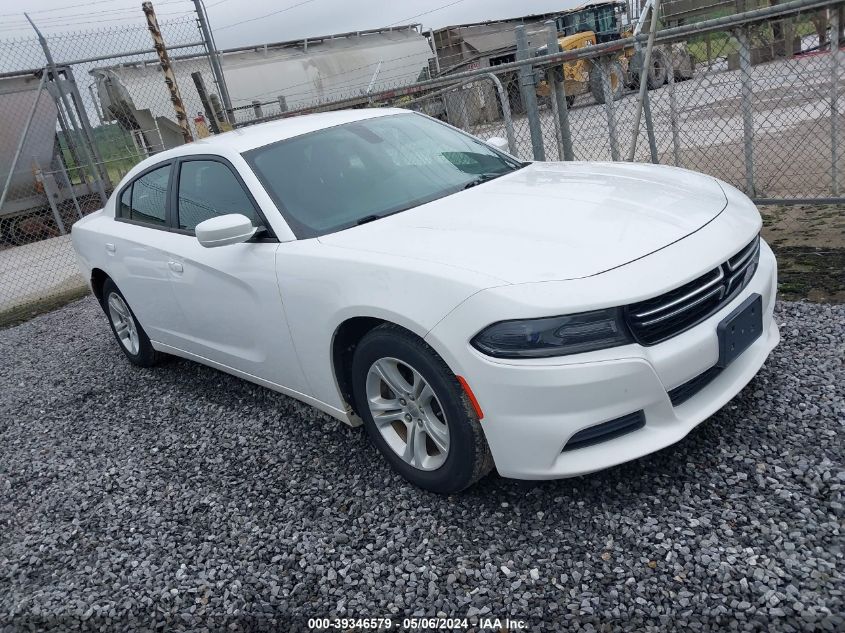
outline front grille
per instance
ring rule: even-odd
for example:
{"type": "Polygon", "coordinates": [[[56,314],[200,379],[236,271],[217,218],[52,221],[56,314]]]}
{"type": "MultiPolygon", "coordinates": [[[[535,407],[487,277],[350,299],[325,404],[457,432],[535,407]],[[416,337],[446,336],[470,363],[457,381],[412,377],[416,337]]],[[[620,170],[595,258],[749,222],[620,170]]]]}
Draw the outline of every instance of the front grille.
{"type": "Polygon", "coordinates": [[[725,262],[690,282],[659,296],[629,306],[625,309],[626,319],[632,334],[638,343],[649,346],[664,341],[689,329],[718,311],[736,296],[749,282],[757,268],[760,250],[760,240],[759,236],[725,262]]]}
{"type": "Polygon", "coordinates": [[[645,424],[645,413],[641,410],[594,426],[583,429],[572,436],[564,447],[563,451],[574,450],[609,440],[642,428],[645,424]]]}
{"type": "Polygon", "coordinates": [[[694,396],[698,393],[714,380],[721,373],[722,367],[714,366],[709,369],[696,376],[668,392],[670,400],[673,406],[678,406],[694,396]]]}

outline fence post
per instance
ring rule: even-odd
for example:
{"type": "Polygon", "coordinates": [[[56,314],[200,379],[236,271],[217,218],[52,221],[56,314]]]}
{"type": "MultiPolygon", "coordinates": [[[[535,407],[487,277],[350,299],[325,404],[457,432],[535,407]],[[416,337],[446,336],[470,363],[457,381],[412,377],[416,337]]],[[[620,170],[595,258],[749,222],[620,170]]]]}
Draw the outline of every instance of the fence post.
{"type": "Polygon", "coordinates": [[[212,108],[209,100],[208,95],[201,72],[196,71],[191,73],[191,76],[201,103],[208,117],[209,125],[213,134],[219,134],[220,130],[215,112],[212,108]]]}
{"type": "MultiPolygon", "coordinates": [[[[520,91],[526,110],[532,145],[533,159],[539,161],[545,161],[545,155],[536,96],[533,67],[529,65],[521,65],[518,70],[520,91]]],[[[529,59],[531,55],[529,49],[524,25],[518,25],[515,30],[517,51],[515,56],[519,61],[529,59]]]]}
{"type": "Polygon", "coordinates": [[[176,116],[185,144],[194,141],[189,125],[187,115],[170,61],[151,1],[142,2],[142,9],[147,19],[148,27],[152,37],[155,49],[159,58],[176,116]]]}
{"type": "Polygon", "coordinates": [[[839,196],[839,152],[838,148],[839,126],[838,96],[839,80],[839,69],[840,21],[840,10],[836,6],[831,13],[831,35],[830,39],[831,59],[831,157],[832,192],[833,197],[839,196]]]}
{"type": "Polygon", "coordinates": [[[650,22],[649,33],[644,55],[638,39],[634,47],[638,61],[639,69],[639,76],[638,97],[631,144],[628,154],[628,160],[633,161],[635,157],[640,126],[641,115],[645,110],[646,120],[646,126],[649,139],[652,162],[656,160],[656,145],[652,143],[653,133],[651,122],[650,102],[648,100],[648,78],[651,65],[652,54],[657,26],[657,17],[660,6],[660,0],[654,0],[648,6],[650,13],[650,22]]]}
{"type": "Polygon", "coordinates": [[[492,73],[488,73],[487,76],[495,86],[501,106],[509,148],[509,151],[512,155],[517,156],[517,150],[509,101],[507,93],[498,77],[492,73]]]}
{"type": "Polygon", "coordinates": [[[607,118],[609,137],[611,152],[611,157],[614,162],[620,160],[618,144],[618,138],[616,125],[615,112],[613,101],[613,96],[608,71],[609,64],[605,61],[599,60],[592,60],[594,69],[600,72],[603,93],[605,101],[605,107],[607,118]]]}
{"type": "Polygon", "coordinates": [[[676,95],[674,71],[674,58],[672,54],[671,44],[666,46],[666,56],[669,61],[668,76],[668,82],[670,106],[670,122],[672,138],[673,162],[675,166],[681,166],[680,153],[680,140],[677,101],[676,95]]]}
{"type": "MultiPolygon", "coordinates": [[[[570,161],[574,160],[572,143],[564,81],[558,81],[556,73],[558,67],[563,68],[562,64],[556,67],[550,67],[547,73],[547,79],[550,90],[550,99],[555,116],[556,128],[558,135],[558,141],[559,157],[563,160],[570,161]]],[[[555,21],[550,20],[546,22],[548,32],[548,43],[547,52],[551,54],[559,49],[557,30],[555,21]]]]}
{"type": "Polygon", "coordinates": [[[232,106],[225,77],[220,63],[219,56],[213,37],[207,22],[207,18],[204,5],[201,0],[193,0],[209,61],[214,79],[218,87],[218,91],[225,107],[227,118],[229,123],[234,123],[234,117],[232,111],[232,106]]]}
{"type": "Polygon", "coordinates": [[[752,102],[753,88],[751,84],[751,60],[748,36],[745,27],[738,27],[734,35],[739,44],[739,60],[741,79],[741,99],[743,120],[745,175],[747,192],[748,197],[756,197],[753,160],[753,106],[752,102]]]}

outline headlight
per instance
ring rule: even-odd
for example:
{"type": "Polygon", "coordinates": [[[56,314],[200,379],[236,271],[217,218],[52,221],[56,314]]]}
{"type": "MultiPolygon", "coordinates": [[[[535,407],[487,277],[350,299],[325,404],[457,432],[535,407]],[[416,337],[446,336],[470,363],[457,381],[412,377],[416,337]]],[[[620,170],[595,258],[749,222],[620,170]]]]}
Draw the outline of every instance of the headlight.
{"type": "Polygon", "coordinates": [[[475,348],[487,355],[500,358],[533,358],[568,355],[622,345],[634,342],[624,322],[621,309],[613,308],[562,316],[524,320],[501,321],[485,328],[470,341],[475,348]]]}

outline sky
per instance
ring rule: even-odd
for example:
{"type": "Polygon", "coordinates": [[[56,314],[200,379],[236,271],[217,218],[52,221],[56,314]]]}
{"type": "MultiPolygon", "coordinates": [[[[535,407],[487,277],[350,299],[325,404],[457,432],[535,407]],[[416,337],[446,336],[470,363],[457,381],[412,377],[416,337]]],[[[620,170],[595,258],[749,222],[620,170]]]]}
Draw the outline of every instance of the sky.
{"type": "MultiPolygon", "coordinates": [[[[562,10],[582,4],[582,0],[432,0],[252,0],[204,0],[218,48],[225,48],[297,39],[314,36],[377,28],[390,25],[421,22],[426,29],[460,23],[481,21],[562,10]]],[[[22,3],[4,0],[0,4],[0,39],[25,37],[33,34],[22,13],[12,8],[25,9],[45,34],[144,23],[140,0],[27,0],[22,3]]],[[[193,12],[193,0],[158,0],[153,2],[160,22],[186,16],[193,12]]]]}

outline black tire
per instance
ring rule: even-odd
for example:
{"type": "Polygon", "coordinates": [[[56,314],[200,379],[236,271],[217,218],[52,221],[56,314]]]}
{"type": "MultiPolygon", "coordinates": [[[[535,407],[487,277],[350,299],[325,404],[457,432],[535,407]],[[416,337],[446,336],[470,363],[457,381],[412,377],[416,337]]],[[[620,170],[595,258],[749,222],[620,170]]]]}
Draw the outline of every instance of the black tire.
{"type": "Polygon", "coordinates": [[[149,338],[133,312],[130,305],[114,282],[110,279],[106,279],[103,286],[101,305],[105,313],[108,322],[118,345],[131,363],[141,367],[151,367],[157,365],[164,359],[165,355],[155,350],[152,346],[149,338]],[[133,323],[137,331],[138,349],[136,353],[132,353],[121,340],[109,312],[109,300],[113,294],[118,296],[123,303],[128,309],[133,323]]]}
{"type": "Polygon", "coordinates": [[[418,487],[441,494],[456,493],[472,485],[492,470],[493,462],[480,422],[469,399],[455,376],[443,360],[419,337],[398,326],[386,324],[371,330],[357,346],[352,363],[352,388],[357,411],[363,420],[369,437],[396,472],[418,487]],[[449,432],[449,449],[443,465],[434,470],[422,470],[406,462],[392,449],[376,426],[368,404],[366,385],[368,372],[375,362],[385,358],[394,358],[414,368],[431,387],[442,409],[449,432]]]}
{"type": "Polygon", "coordinates": [[[650,63],[650,67],[648,75],[648,89],[653,90],[662,86],[668,80],[669,64],[668,59],[663,50],[659,48],[655,48],[652,52],[652,57],[650,63]]]}
{"type": "Polygon", "coordinates": [[[575,96],[573,95],[568,95],[567,94],[566,99],[567,108],[572,108],[573,105],[575,101],[575,96]]]}

